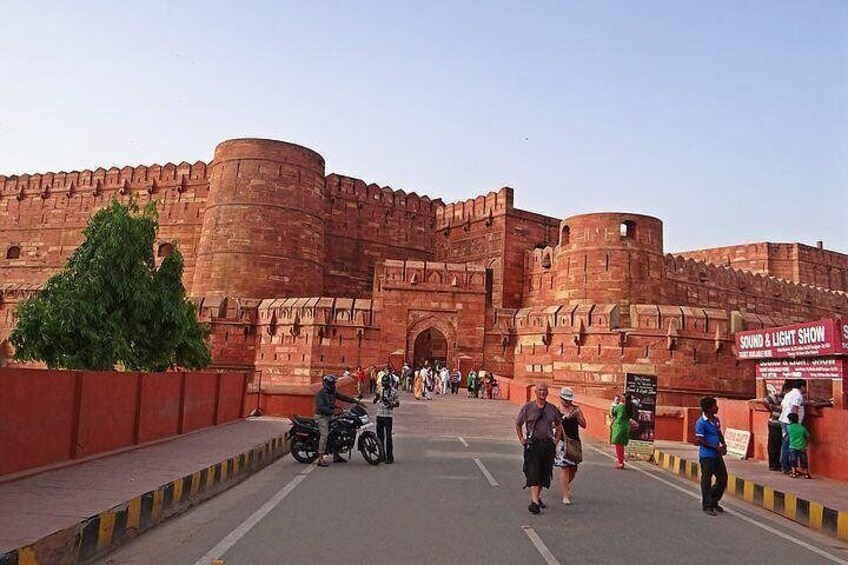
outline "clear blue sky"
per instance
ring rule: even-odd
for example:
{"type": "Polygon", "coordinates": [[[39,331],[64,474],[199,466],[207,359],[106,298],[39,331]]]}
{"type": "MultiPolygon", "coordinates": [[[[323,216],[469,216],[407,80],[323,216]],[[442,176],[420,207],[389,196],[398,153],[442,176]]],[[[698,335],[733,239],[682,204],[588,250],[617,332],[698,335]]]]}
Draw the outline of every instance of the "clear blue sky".
{"type": "Polygon", "coordinates": [[[593,211],[622,210],[656,215],[664,220],[666,252],[755,241],[825,241],[826,247],[848,253],[848,1],[731,1],[385,2],[163,2],[45,3],[2,0],[3,31],[0,35],[0,173],[40,172],[211,158],[215,144],[230,137],[255,136],[287,140],[309,146],[326,157],[327,170],[453,202],[506,185],[515,187],[517,207],[560,217],[593,211]]]}

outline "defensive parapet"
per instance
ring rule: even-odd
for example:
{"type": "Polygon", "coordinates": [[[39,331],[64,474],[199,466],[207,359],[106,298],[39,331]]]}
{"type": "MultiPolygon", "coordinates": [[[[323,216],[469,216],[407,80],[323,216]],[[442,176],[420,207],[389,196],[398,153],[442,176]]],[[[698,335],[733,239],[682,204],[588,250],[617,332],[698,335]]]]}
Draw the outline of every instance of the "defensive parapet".
{"type": "Polygon", "coordinates": [[[556,249],[556,290],[554,294],[556,300],[569,303],[615,303],[625,306],[635,303],[663,303],[663,228],[660,219],[642,215],[623,213],[596,213],[569,217],[560,224],[560,242],[556,249]]]}
{"type": "Polygon", "coordinates": [[[0,174],[0,198],[11,197],[19,201],[29,198],[37,198],[46,199],[52,196],[63,196],[70,198],[79,193],[88,192],[95,196],[106,194],[105,196],[137,194],[157,195],[173,188],[185,193],[192,186],[196,186],[198,181],[205,181],[207,177],[207,164],[201,161],[191,164],[184,161],[177,165],[172,163],[147,165],[116,167],[67,172],[26,174],[6,176],[0,174]]]}
{"type": "Polygon", "coordinates": [[[321,294],[323,287],[325,206],[323,157],[312,150],[286,142],[256,139],[235,139],[218,144],[211,167],[210,190],[198,247],[197,261],[192,294],[206,296],[232,295],[255,298],[274,296],[321,294]]]}
{"type": "Polygon", "coordinates": [[[496,191],[491,191],[484,195],[480,195],[475,198],[444,205],[441,209],[436,209],[436,229],[441,230],[449,230],[453,227],[460,227],[478,220],[490,221],[496,216],[501,216],[513,209],[514,193],[513,189],[509,187],[504,187],[496,191]]]}
{"type": "Polygon", "coordinates": [[[193,164],[188,163],[141,166],[53,173],[0,176],[0,262],[6,259],[0,270],[0,283],[42,284],[65,263],[82,238],[82,229],[94,213],[114,199],[125,202],[131,198],[142,204],[152,200],[157,202],[161,229],[157,246],[177,240],[185,260],[185,280],[189,287],[193,276],[194,254],[208,188],[207,165],[200,161],[193,164]]]}
{"type": "Polygon", "coordinates": [[[844,315],[848,310],[848,293],[796,283],[778,278],[720,266],[675,255],[665,255],[664,262],[667,303],[688,306],[699,306],[744,311],[771,316],[790,321],[797,322],[827,317],[844,315]]]}

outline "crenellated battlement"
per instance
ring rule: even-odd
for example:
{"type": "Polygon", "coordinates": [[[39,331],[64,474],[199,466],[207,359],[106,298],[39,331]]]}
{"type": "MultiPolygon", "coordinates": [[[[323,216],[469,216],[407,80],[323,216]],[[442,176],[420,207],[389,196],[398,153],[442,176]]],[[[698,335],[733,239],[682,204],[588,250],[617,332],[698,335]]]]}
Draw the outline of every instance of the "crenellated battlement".
{"type": "Polygon", "coordinates": [[[775,298],[805,304],[820,304],[824,301],[831,305],[843,304],[848,312],[848,293],[823,287],[814,286],[785,279],[697,260],[679,255],[666,254],[665,257],[666,277],[670,279],[684,279],[689,282],[705,285],[712,285],[745,293],[775,298]]]}
{"type": "Polygon", "coordinates": [[[415,192],[407,193],[401,189],[393,189],[387,186],[382,187],[375,183],[367,184],[363,180],[331,172],[325,179],[325,193],[329,199],[340,198],[391,208],[395,208],[400,211],[427,214],[431,214],[443,205],[442,199],[431,199],[425,195],[419,195],[415,192]]]}
{"type": "Polygon", "coordinates": [[[501,216],[513,209],[514,191],[511,187],[504,187],[496,191],[491,191],[484,195],[480,195],[475,198],[444,205],[441,209],[436,209],[436,217],[437,229],[448,227],[470,221],[492,218],[496,216],[501,216]]]}
{"type": "Polygon", "coordinates": [[[415,288],[420,290],[462,292],[485,292],[485,268],[477,265],[464,263],[449,263],[422,261],[400,260],[385,260],[377,264],[377,271],[375,276],[380,286],[380,290],[401,289],[410,289],[415,288]]]}
{"type": "Polygon", "coordinates": [[[73,196],[78,192],[88,192],[97,195],[107,192],[126,194],[139,192],[154,195],[159,192],[174,188],[183,192],[197,185],[198,181],[205,183],[207,179],[208,164],[198,160],[193,165],[187,162],[146,165],[103,168],[92,170],[52,172],[6,176],[0,174],[0,197],[14,196],[18,201],[28,197],[39,197],[44,199],[57,195],[73,196]]]}
{"type": "Polygon", "coordinates": [[[275,325],[291,326],[327,326],[332,325],[339,326],[362,327],[371,326],[373,321],[372,303],[370,299],[358,299],[327,297],[303,297],[301,298],[283,298],[262,300],[258,307],[258,322],[260,326],[271,327],[275,325]]]}

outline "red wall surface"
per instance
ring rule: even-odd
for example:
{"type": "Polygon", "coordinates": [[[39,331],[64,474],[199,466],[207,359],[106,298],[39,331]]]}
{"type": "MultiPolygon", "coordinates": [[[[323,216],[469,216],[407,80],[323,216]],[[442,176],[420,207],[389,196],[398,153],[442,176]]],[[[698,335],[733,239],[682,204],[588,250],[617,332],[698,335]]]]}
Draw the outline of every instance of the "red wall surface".
{"type": "Polygon", "coordinates": [[[0,418],[0,476],[103,453],[241,418],[248,374],[240,372],[208,373],[153,373],[95,372],[0,368],[0,418]]]}

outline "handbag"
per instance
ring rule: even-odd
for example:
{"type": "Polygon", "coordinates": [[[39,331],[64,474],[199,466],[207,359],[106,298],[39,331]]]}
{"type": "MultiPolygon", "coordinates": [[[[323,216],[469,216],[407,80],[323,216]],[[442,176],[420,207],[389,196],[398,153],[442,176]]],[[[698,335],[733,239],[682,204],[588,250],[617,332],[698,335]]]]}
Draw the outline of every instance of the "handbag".
{"type": "Polygon", "coordinates": [[[631,431],[637,431],[639,428],[639,422],[634,419],[630,419],[629,422],[631,431]]]}
{"type": "Polygon", "coordinates": [[[564,438],[565,452],[565,459],[569,460],[575,463],[580,463],[583,459],[583,455],[582,444],[580,440],[567,437],[564,438]]]}

